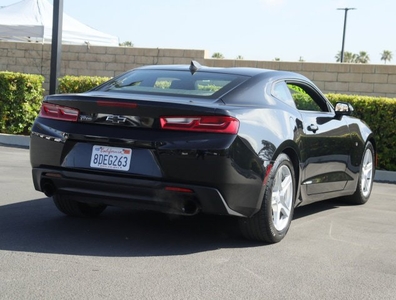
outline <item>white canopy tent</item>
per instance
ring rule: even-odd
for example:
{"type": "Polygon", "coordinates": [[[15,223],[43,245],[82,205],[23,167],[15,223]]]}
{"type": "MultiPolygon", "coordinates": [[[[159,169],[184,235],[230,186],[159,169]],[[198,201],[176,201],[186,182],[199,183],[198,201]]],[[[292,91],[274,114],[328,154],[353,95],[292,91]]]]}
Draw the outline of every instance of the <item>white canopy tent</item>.
{"type": "MultiPolygon", "coordinates": [[[[52,37],[52,22],[53,6],[47,0],[23,0],[14,4],[3,7],[0,7],[0,41],[15,41],[36,42],[51,43],[52,37]]],[[[62,44],[75,44],[80,45],[85,44],[105,46],[119,46],[119,41],[118,37],[103,33],[88,26],[83,24],[67,15],[63,13],[62,40],[62,44]]]]}

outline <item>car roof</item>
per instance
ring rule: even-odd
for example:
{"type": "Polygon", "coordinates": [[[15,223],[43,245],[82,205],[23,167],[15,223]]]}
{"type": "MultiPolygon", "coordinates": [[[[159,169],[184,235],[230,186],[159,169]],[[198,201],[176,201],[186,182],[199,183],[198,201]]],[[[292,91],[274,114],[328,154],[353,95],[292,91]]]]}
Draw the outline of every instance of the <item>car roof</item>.
{"type": "MultiPolygon", "coordinates": [[[[304,76],[298,73],[288,71],[268,69],[257,68],[247,67],[228,67],[226,68],[201,66],[197,72],[201,71],[215,73],[220,73],[237,75],[253,77],[258,75],[262,78],[272,78],[273,80],[285,78],[294,79],[302,79],[307,81],[311,81],[304,76]]],[[[130,70],[150,70],[189,71],[190,69],[190,65],[147,65],[130,70]]]]}
{"type": "MultiPolygon", "coordinates": [[[[240,75],[250,76],[254,76],[258,74],[269,72],[273,72],[274,70],[267,69],[251,68],[237,67],[225,68],[211,67],[203,66],[198,69],[198,72],[201,71],[216,73],[222,73],[240,75]]],[[[189,71],[190,65],[147,65],[149,66],[144,66],[134,69],[137,70],[166,70],[185,71],[189,71]]]]}

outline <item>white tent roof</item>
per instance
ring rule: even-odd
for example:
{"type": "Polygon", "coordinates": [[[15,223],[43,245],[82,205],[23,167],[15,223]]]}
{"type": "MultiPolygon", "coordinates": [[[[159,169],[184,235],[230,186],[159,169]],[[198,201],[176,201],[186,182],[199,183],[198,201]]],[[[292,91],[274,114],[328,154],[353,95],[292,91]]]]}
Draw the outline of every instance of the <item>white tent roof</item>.
{"type": "MultiPolygon", "coordinates": [[[[0,40],[13,41],[35,41],[47,43],[51,43],[52,37],[52,22],[53,6],[45,0],[23,0],[14,4],[0,8],[0,40]]],[[[63,14],[62,37],[62,43],[67,44],[86,44],[106,46],[119,46],[119,41],[118,37],[103,33],[81,23],[65,14],[63,14]]]]}

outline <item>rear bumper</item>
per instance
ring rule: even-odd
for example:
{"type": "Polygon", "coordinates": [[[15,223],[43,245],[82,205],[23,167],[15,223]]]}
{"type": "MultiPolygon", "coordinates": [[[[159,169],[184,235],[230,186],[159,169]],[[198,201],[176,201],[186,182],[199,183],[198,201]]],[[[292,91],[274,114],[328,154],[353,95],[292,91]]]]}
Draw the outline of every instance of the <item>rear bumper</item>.
{"type": "Polygon", "coordinates": [[[97,173],[54,168],[33,168],[32,173],[35,189],[45,193],[48,197],[55,193],[64,193],[77,195],[82,202],[96,203],[129,208],[155,210],[168,213],[192,215],[200,211],[209,214],[230,215],[243,217],[244,215],[230,208],[227,204],[219,190],[211,187],[204,187],[195,185],[183,184],[179,184],[122,176],[113,176],[97,173]]]}

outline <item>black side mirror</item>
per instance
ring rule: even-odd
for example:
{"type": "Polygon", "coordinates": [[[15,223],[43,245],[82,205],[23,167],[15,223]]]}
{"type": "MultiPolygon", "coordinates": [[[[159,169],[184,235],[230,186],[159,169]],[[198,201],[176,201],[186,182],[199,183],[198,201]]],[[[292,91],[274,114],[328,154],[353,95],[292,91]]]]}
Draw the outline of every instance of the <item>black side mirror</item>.
{"type": "Polygon", "coordinates": [[[354,110],[351,104],[346,102],[337,102],[335,106],[335,112],[337,116],[348,115],[348,116],[352,114],[354,110]]]}

